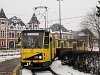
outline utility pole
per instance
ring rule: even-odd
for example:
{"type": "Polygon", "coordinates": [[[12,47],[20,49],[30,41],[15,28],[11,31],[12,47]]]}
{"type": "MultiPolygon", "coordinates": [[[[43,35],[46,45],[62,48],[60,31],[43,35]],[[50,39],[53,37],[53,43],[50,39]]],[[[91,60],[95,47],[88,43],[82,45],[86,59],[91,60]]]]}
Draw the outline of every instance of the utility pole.
{"type": "Polygon", "coordinates": [[[45,29],[46,27],[46,16],[44,16],[45,22],[45,29]]]}
{"type": "Polygon", "coordinates": [[[62,39],[61,29],[62,31],[61,22],[61,0],[56,0],[59,1],[59,19],[60,31],[60,39],[62,39]]]}

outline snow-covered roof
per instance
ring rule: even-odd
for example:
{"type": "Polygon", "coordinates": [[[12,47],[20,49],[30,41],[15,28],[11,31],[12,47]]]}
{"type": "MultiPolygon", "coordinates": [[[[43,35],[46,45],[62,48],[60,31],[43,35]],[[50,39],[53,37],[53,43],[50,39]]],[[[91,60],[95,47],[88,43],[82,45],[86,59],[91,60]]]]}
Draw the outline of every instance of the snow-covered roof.
{"type": "Polygon", "coordinates": [[[60,32],[60,28],[61,30],[61,32],[68,32],[68,31],[62,24],[61,26],[57,23],[55,24],[54,24],[49,27],[52,31],[53,32],[60,32]]]}
{"type": "Polygon", "coordinates": [[[9,21],[9,25],[12,24],[15,26],[17,25],[15,24],[20,24],[21,26],[25,25],[23,21],[19,18],[15,16],[14,16],[10,18],[9,21]]]}
{"type": "Polygon", "coordinates": [[[82,32],[83,33],[79,33],[78,36],[86,36],[86,34],[85,34],[82,32]]]}

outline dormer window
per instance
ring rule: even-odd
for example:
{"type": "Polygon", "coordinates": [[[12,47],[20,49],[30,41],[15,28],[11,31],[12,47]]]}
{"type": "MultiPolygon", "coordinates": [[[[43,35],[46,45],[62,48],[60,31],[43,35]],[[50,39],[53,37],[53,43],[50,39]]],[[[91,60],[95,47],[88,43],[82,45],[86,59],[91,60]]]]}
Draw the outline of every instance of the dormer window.
{"type": "Polygon", "coordinates": [[[13,29],[13,26],[11,26],[10,29],[13,29]]]}
{"type": "Polygon", "coordinates": [[[1,22],[1,24],[4,24],[6,22],[1,22]]]}
{"type": "Polygon", "coordinates": [[[37,27],[37,25],[34,26],[37,27]]]}

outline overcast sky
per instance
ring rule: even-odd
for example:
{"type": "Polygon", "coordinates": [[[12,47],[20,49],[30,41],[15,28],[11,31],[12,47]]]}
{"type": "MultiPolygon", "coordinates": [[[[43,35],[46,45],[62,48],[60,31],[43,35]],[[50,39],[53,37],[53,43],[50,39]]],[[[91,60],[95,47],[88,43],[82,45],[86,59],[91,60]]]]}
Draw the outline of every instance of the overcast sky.
{"type": "MultiPolygon", "coordinates": [[[[0,8],[3,8],[5,13],[8,18],[10,18],[14,16],[16,16],[22,19],[23,22],[28,23],[32,16],[32,15],[34,12],[33,8],[36,7],[40,6],[44,6],[48,7],[48,26],[49,26],[55,23],[59,23],[59,10],[58,5],[59,7],[59,2],[56,0],[0,0],[0,8]]],[[[97,4],[97,0],[64,0],[62,1],[61,2],[61,10],[62,26],[63,24],[65,28],[66,27],[69,30],[78,30],[79,28],[79,24],[81,20],[83,17],[80,16],[85,16],[87,12],[91,11],[93,7],[94,9],[97,4]],[[76,17],[78,18],[75,18],[76,17]]],[[[42,10],[42,14],[43,12],[44,11],[46,10],[42,10]]],[[[42,24],[43,26],[43,23],[42,24]]]]}

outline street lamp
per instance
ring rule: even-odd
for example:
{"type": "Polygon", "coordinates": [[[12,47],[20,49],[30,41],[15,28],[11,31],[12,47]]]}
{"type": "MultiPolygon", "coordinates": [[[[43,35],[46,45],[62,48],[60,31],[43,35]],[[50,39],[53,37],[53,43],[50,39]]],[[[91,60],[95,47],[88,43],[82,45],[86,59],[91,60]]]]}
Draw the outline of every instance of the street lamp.
{"type": "Polygon", "coordinates": [[[61,28],[62,30],[61,25],[61,1],[64,1],[62,0],[56,0],[59,1],[59,19],[60,31],[60,39],[62,39],[61,32],[61,28]]]}

